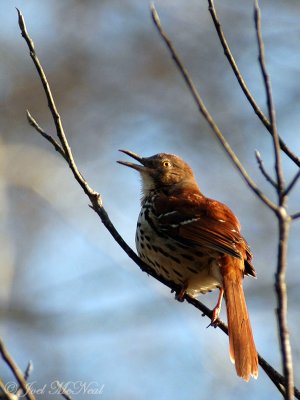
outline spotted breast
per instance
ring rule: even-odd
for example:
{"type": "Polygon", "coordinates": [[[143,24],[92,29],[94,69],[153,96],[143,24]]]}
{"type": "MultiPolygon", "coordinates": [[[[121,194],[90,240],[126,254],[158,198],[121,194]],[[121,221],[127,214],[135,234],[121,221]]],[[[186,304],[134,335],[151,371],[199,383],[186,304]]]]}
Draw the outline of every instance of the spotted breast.
{"type": "Polygon", "coordinates": [[[142,205],[137,224],[136,235],[136,245],[139,256],[160,275],[166,279],[172,281],[180,286],[190,295],[196,297],[199,293],[203,294],[214,289],[222,287],[222,278],[217,260],[218,254],[216,251],[205,248],[202,250],[200,246],[195,247],[181,243],[173,239],[164,232],[162,221],[175,212],[158,214],[155,206],[158,194],[154,192],[142,200],[142,205]]]}

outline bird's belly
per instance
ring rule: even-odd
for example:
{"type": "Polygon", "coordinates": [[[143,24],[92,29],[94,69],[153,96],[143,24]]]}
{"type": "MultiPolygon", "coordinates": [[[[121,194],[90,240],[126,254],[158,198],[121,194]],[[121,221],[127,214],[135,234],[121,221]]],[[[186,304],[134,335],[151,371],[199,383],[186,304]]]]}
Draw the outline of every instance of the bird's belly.
{"type": "Polygon", "coordinates": [[[186,288],[186,292],[195,298],[199,293],[205,293],[214,289],[222,287],[222,278],[217,260],[218,253],[207,248],[192,248],[181,244],[172,239],[157,235],[148,224],[142,224],[142,228],[137,230],[136,239],[136,245],[139,256],[144,261],[160,275],[166,279],[186,288]]]}

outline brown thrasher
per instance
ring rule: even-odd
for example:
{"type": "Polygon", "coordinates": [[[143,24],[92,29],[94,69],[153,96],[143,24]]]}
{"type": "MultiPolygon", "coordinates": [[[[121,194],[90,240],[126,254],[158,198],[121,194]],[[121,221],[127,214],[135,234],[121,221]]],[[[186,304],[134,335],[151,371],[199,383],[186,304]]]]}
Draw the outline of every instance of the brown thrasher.
{"type": "Polygon", "coordinates": [[[136,244],[139,257],[160,275],[183,288],[176,297],[182,301],[185,293],[193,297],[217,288],[220,292],[217,304],[214,309],[211,324],[215,326],[221,307],[222,298],[225,292],[229,336],[230,358],[234,363],[238,375],[247,381],[258,376],[258,358],[247,309],[242,283],[244,275],[256,276],[255,270],[251,262],[251,253],[247,243],[240,233],[240,225],[238,219],[226,205],[206,197],[201,193],[189,165],[176,155],[162,153],[149,157],[142,157],[130,151],[120,150],[139,162],[141,165],[123,161],[117,161],[140,172],[142,179],[142,192],[141,211],[137,223],[136,244]]]}

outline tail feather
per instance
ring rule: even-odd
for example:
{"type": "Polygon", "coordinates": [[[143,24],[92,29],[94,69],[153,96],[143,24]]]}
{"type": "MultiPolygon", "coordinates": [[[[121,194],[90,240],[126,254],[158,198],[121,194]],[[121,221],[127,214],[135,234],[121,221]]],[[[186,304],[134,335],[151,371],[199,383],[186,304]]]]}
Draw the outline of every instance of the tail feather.
{"type": "Polygon", "coordinates": [[[244,295],[242,283],[243,279],[243,273],[239,265],[232,265],[232,263],[241,263],[242,261],[238,259],[231,259],[230,267],[222,267],[224,289],[226,302],[228,325],[230,359],[235,365],[237,375],[249,382],[250,376],[257,378],[258,374],[258,358],[253,336],[246,303],[244,295]]]}

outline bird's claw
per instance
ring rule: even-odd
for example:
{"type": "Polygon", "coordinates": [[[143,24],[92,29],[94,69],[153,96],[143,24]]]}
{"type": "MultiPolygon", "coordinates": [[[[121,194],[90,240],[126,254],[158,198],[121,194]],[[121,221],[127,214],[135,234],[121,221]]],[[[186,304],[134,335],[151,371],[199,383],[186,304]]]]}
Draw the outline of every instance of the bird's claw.
{"type": "Polygon", "coordinates": [[[187,288],[187,285],[184,285],[179,292],[176,292],[175,297],[176,300],[180,302],[183,302],[184,300],[187,288]]]}
{"type": "Polygon", "coordinates": [[[219,321],[220,322],[218,318],[221,310],[221,308],[220,306],[216,306],[212,311],[212,315],[210,324],[207,327],[207,328],[211,326],[215,328],[219,325],[219,321]]]}
{"type": "Polygon", "coordinates": [[[217,328],[219,324],[219,321],[217,317],[215,320],[211,319],[211,321],[207,327],[205,328],[209,328],[210,326],[214,328],[217,328]]]}

